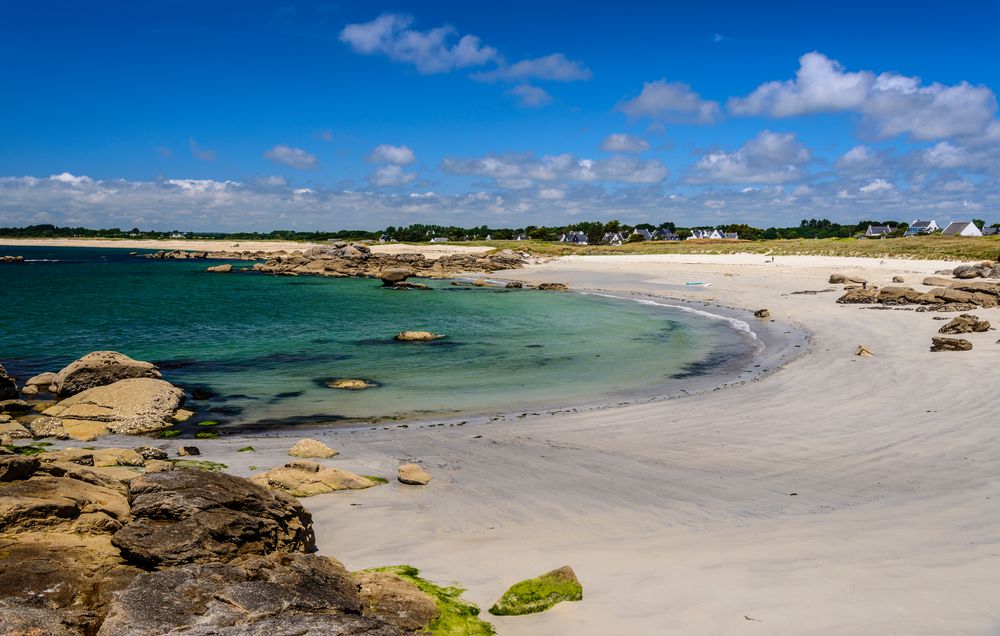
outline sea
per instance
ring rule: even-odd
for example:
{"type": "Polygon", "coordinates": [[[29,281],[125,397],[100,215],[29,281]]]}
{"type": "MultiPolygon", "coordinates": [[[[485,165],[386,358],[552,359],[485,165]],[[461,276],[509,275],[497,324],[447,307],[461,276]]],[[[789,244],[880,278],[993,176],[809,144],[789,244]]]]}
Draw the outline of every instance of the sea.
{"type": "Polygon", "coordinates": [[[197,413],[184,427],[217,422],[217,429],[271,429],[301,425],[372,426],[521,413],[548,408],[580,408],[670,394],[696,379],[706,379],[752,355],[758,345],[744,323],[669,303],[591,293],[567,293],[457,285],[447,280],[431,280],[430,291],[385,290],[373,279],[276,276],[237,271],[252,264],[235,260],[232,274],[207,273],[205,260],[153,260],[127,249],[4,246],[0,253],[25,256],[24,263],[0,264],[0,363],[21,380],[44,371],[55,371],[93,350],[114,350],[158,365],[164,378],[187,391],[186,407],[197,413]],[[396,342],[393,335],[404,330],[433,331],[447,337],[424,343],[396,342]],[[335,390],[326,384],[336,378],[365,378],[375,386],[361,391],[335,390]]]}

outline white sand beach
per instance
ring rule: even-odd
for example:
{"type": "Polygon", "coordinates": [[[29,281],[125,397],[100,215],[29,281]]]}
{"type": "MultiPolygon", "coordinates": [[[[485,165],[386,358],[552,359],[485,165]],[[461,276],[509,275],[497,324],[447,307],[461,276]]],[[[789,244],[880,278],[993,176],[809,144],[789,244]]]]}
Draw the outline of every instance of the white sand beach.
{"type": "MultiPolygon", "coordinates": [[[[485,609],[513,582],[568,563],[584,584],[584,600],[528,617],[491,618],[501,634],[993,634],[1000,628],[1000,458],[993,380],[1000,347],[993,332],[967,335],[976,348],[968,353],[930,353],[930,339],[942,323],[937,314],[836,305],[840,287],[826,284],[831,271],[860,275],[882,285],[900,274],[910,285],[951,263],[781,256],[773,263],[758,255],[704,256],[572,257],[509,273],[516,280],[568,282],[572,287],[638,291],[670,298],[698,299],[750,310],[767,307],[777,324],[800,324],[811,333],[806,354],[758,381],[679,399],[577,412],[531,414],[492,423],[347,431],[304,431],[252,440],[256,453],[234,453],[246,440],[221,439],[198,444],[207,458],[226,462],[237,475],[286,462],[284,452],[298,436],[317,437],[342,451],[329,465],[392,478],[399,462],[417,460],[435,476],[424,489],[392,483],[374,489],[302,499],[315,516],[320,548],[353,569],[400,563],[414,564],[433,580],[468,587],[467,597],[485,609]],[[871,359],[853,355],[860,342],[877,354],[871,359]],[[683,286],[691,280],[713,283],[707,289],[683,286]]],[[[975,312],[998,324],[1000,310],[975,312]]]]}
{"type": "MultiPolygon", "coordinates": [[[[810,335],[797,341],[804,352],[781,369],[744,384],[674,399],[585,410],[522,414],[513,403],[509,416],[490,422],[342,430],[305,429],[259,436],[197,440],[204,458],[226,463],[232,473],[245,475],[288,462],[286,451],[299,437],[319,438],[341,452],[322,463],[391,480],[386,486],[301,499],[315,517],[319,549],[355,569],[408,562],[436,582],[467,587],[466,598],[486,609],[513,583],[563,565],[572,565],[584,586],[584,599],[534,616],[490,618],[500,633],[523,636],[637,634],[1000,634],[1000,443],[996,429],[995,370],[1000,352],[995,331],[963,335],[975,344],[972,352],[930,353],[929,344],[947,314],[835,304],[841,286],[826,283],[831,272],[860,275],[881,286],[897,275],[918,288],[924,276],[956,264],[945,262],[806,257],[656,255],[561,258],[504,273],[510,280],[566,282],[576,290],[626,291],[738,308],[754,326],[753,309],[769,308],[773,327],[802,327],[810,335]],[[435,477],[427,487],[404,486],[392,480],[399,462],[420,462],[435,477]],[[873,359],[854,356],[858,343],[875,351],[873,359]],[[257,452],[235,452],[250,442],[257,452]]],[[[998,325],[1000,309],[974,312],[998,325]]],[[[123,446],[135,440],[107,438],[101,444],[123,446]]]]}

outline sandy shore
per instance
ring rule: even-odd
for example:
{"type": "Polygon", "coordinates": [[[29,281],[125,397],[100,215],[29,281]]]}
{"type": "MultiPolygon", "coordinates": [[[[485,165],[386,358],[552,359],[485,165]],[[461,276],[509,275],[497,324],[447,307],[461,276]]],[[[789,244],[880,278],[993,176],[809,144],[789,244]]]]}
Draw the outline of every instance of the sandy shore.
{"type": "MultiPolygon", "coordinates": [[[[768,307],[776,325],[801,325],[812,334],[805,354],[760,381],[674,400],[573,413],[540,414],[494,423],[309,433],[342,451],[329,465],[392,478],[399,461],[419,460],[436,478],[425,488],[390,485],[302,500],[315,516],[320,549],[355,569],[398,563],[416,564],[432,580],[468,587],[466,597],[486,609],[509,584],[565,564],[573,566],[584,585],[584,599],[532,617],[491,618],[501,635],[696,634],[1000,634],[1000,454],[994,396],[1000,347],[995,332],[969,335],[975,350],[964,353],[929,353],[930,338],[941,324],[935,314],[835,305],[840,287],[826,284],[831,271],[862,275],[881,285],[901,274],[912,285],[935,270],[955,266],[944,262],[798,257],[656,255],[564,258],[510,273],[511,278],[528,281],[564,281],[574,287],[635,292],[721,304],[749,310],[768,307]],[[860,342],[877,354],[867,359],[852,355],[860,342]],[[690,288],[688,281],[711,282],[711,287],[690,288]]],[[[246,439],[198,440],[206,458],[226,462],[237,475],[280,464],[296,435],[253,438],[256,453],[236,453],[246,439]]],[[[977,315],[1000,324],[1000,310],[980,310],[977,315]]]]}
{"type": "MultiPolygon", "coordinates": [[[[322,243],[313,243],[270,241],[223,241],[201,240],[123,240],[101,239],[22,239],[0,238],[0,246],[82,247],[93,248],[208,251],[258,251],[262,252],[297,251],[304,251],[312,247],[329,245],[322,243]]],[[[405,245],[401,244],[377,244],[371,246],[374,252],[391,254],[406,253],[421,253],[430,258],[444,254],[467,253],[477,253],[489,251],[490,247],[463,246],[440,244],[405,245]]]]}

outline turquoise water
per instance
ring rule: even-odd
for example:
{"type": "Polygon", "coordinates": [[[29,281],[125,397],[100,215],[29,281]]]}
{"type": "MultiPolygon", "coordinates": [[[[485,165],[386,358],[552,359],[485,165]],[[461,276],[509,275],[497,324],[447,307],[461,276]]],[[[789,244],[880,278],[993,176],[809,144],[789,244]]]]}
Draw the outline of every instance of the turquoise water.
{"type": "Polygon", "coordinates": [[[375,280],[204,273],[205,261],[157,261],[128,257],[128,250],[0,247],[0,254],[21,254],[32,262],[0,266],[3,283],[0,305],[0,360],[21,380],[41,371],[54,371],[91,350],[110,349],[159,364],[166,379],[189,391],[200,390],[187,401],[199,419],[219,420],[223,426],[278,426],[299,423],[374,422],[528,410],[545,405],[581,405],[621,398],[652,387],[665,392],[683,376],[712,372],[713,366],[753,351],[745,336],[723,322],[674,309],[591,295],[451,286],[447,281],[432,281],[433,291],[388,291],[375,280]],[[379,387],[357,392],[330,390],[322,382],[339,377],[370,379],[379,387]],[[391,337],[401,330],[427,330],[448,335],[433,343],[396,343],[391,337]]]}

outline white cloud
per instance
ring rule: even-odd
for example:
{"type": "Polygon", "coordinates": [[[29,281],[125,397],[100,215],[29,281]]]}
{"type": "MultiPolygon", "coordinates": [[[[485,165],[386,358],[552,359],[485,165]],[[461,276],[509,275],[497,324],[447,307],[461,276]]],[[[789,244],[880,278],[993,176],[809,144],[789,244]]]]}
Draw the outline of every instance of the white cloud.
{"type": "Polygon", "coordinates": [[[256,184],[267,187],[278,187],[287,185],[287,181],[284,177],[277,175],[273,175],[262,177],[256,179],[256,184]]]}
{"type": "Polygon", "coordinates": [[[650,149],[650,144],[645,140],[635,136],[623,133],[614,133],[607,136],[602,142],[600,147],[602,151],[613,152],[633,152],[640,153],[650,149]]]}
{"type": "Polygon", "coordinates": [[[396,146],[388,144],[380,144],[374,148],[368,158],[371,163],[385,163],[403,166],[412,164],[415,160],[415,155],[412,150],[407,145],[396,146]]]}
{"type": "Polygon", "coordinates": [[[957,136],[981,134],[990,125],[997,110],[995,94],[986,86],[975,86],[964,81],[950,86],[937,83],[923,85],[920,78],[885,72],[877,75],[870,71],[848,72],[837,62],[817,52],[802,55],[795,79],[764,83],[746,97],[729,99],[728,107],[733,114],[747,116],[760,115],[779,118],[819,113],[856,112],[861,114],[863,126],[868,133],[881,139],[905,135],[917,140],[931,140],[957,136]]]}
{"type": "Polygon", "coordinates": [[[538,107],[546,105],[552,101],[552,97],[542,88],[526,84],[521,84],[507,91],[506,94],[516,97],[520,105],[526,107],[538,107]]]}
{"type": "Polygon", "coordinates": [[[204,149],[200,147],[194,138],[189,138],[189,148],[192,155],[195,158],[202,161],[211,161],[216,159],[216,153],[214,150],[204,149]]]}
{"type": "Polygon", "coordinates": [[[657,81],[644,83],[643,89],[639,95],[618,105],[617,109],[634,118],[648,118],[656,120],[664,120],[670,122],[708,124],[716,122],[720,117],[721,110],[718,101],[704,100],[686,84],[678,82],[672,82],[662,79],[657,81]]]}
{"type": "Polygon", "coordinates": [[[859,145],[852,148],[837,159],[835,167],[842,172],[851,173],[865,171],[870,171],[882,167],[882,160],[868,147],[863,145],[859,145]]]}
{"type": "Polygon", "coordinates": [[[609,182],[639,184],[649,184],[661,182],[668,174],[667,168],[657,160],[644,161],[631,157],[617,156],[604,160],[578,158],[571,154],[548,155],[537,158],[531,153],[516,155],[489,155],[479,158],[464,159],[446,158],[442,161],[441,170],[450,174],[485,177],[493,180],[499,187],[514,190],[528,189],[538,183],[546,183],[572,181],[579,182],[609,182]]]}
{"type": "Polygon", "coordinates": [[[884,179],[878,178],[865,185],[858,188],[859,191],[866,194],[870,194],[874,193],[894,190],[895,186],[884,179]]]}
{"type": "Polygon", "coordinates": [[[694,166],[687,180],[692,183],[719,183],[740,184],[744,183],[777,184],[800,180],[805,176],[803,168],[811,161],[811,153],[790,133],[776,133],[765,130],[734,152],[716,151],[703,156],[694,166]]]}
{"type": "Polygon", "coordinates": [[[375,186],[382,187],[399,186],[406,185],[413,182],[417,177],[416,173],[410,172],[405,172],[400,165],[390,164],[378,168],[372,176],[371,181],[375,186]]]}
{"type": "Polygon", "coordinates": [[[367,23],[349,24],[340,32],[340,40],[351,46],[356,52],[369,55],[382,54],[394,61],[412,64],[423,74],[445,73],[458,69],[481,66],[498,58],[496,49],[482,44],[478,37],[471,35],[460,36],[456,43],[457,32],[453,27],[445,26],[423,31],[410,29],[415,19],[411,16],[393,13],[386,13],[367,23]]]}
{"type": "Polygon", "coordinates": [[[295,169],[304,170],[308,170],[315,169],[318,164],[316,157],[304,149],[292,147],[283,144],[279,144],[265,152],[263,156],[274,163],[284,165],[295,169]]]}
{"type": "Polygon", "coordinates": [[[592,73],[583,63],[570,60],[562,53],[554,53],[549,55],[537,58],[523,60],[511,65],[502,65],[495,70],[479,72],[472,75],[473,78],[482,81],[494,81],[498,80],[514,82],[523,82],[533,80],[541,80],[565,82],[588,80],[592,78],[592,73]]]}
{"type": "Polygon", "coordinates": [[[64,172],[57,175],[53,175],[49,177],[50,180],[75,186],[80,186],[89,184],[93,182],[92,178],[85,176],[76,176],[68,172],[64,172]]]}
{"type": "Polygon", "coordinates": [[[539,190],[539,198],[546,200],[560,200],[564,199],[566,195],[566,191],[558,188],[544,188],[539,190]]]}

